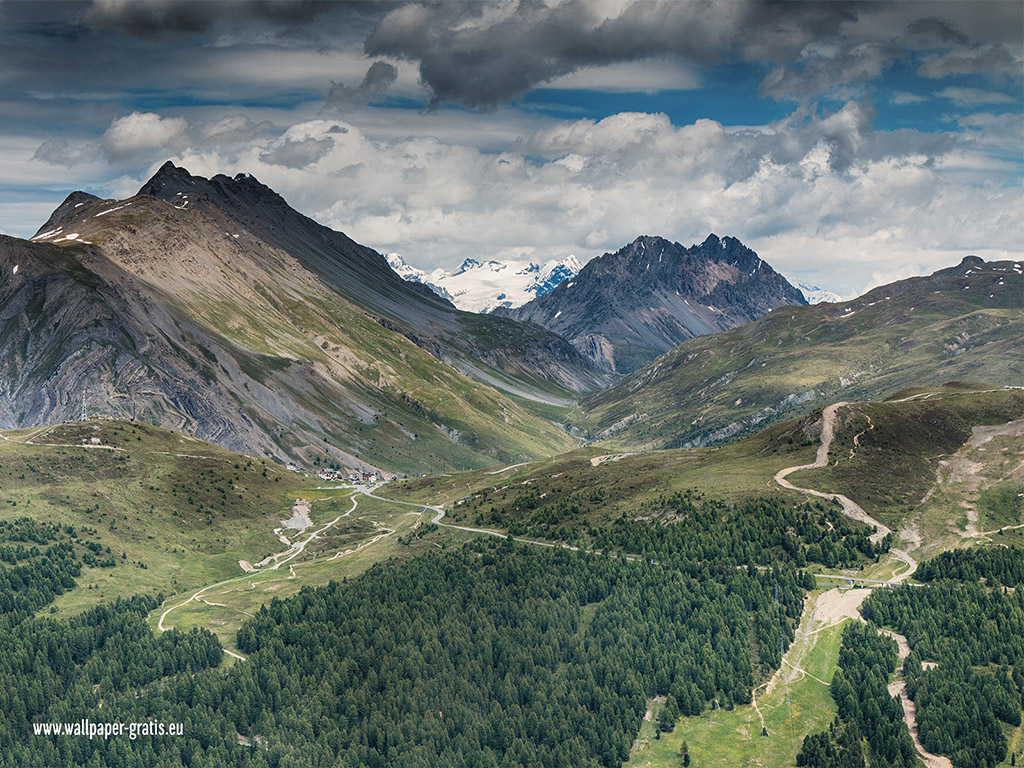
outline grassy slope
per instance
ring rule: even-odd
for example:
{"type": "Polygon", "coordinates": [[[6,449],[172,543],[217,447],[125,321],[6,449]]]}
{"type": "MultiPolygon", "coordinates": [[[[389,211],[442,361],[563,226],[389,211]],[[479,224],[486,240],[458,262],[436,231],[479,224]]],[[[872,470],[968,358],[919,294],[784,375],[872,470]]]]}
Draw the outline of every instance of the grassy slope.
{"type": "Polygon", "coordinates": [[[584,402],[585,425],[597,434],[609,429],[608,444],[623,447],[664,447],[707,438],[731,424],[739,434],[809,407],[839,400],[874,399],[911,385],[940,383],[956,379],[979,379],[999,384],[1020,384],[1024,378],[1024,313],[1021,309],[1024,280],[1006,261],[969,269],[955,269],[878,288],[852,302],[786,309],[729,332],[689,340],[614,387],[584,402]],[[786,398],[802,395],[809,399],[800,404],[786,398]]]}
{"type": "Polygon", "coordinates": [[[191,438],[141,423],[97,421],[41,429],[4,432],[9,440],[33,440],[38,446],[0,440],[0,519],[24,516],[75,526],[81,538],[109,548],[117,563],[114,568],[85,568],[76,588],[58,599],[57,608],[68,613],[117,597],[146,592],[185,590],[239,573],[238,559],[258,559],[283,547],[272,535],[276,520],[288,517],[293,497],[304,495],[311,482],[272,463],[237,455],[191,438]],[[119,450],[78,447],[94,438],[119,450]]]}
{"type": "Polygon", "coordinates": [[[769,483],[777,469],[813,461],[815,444],[805,430],[805,421],[791,420],[729,445],[705,449],[660,451],[632,454],[609,454],[591,447],[504,471],[488,470],[458,473],[445,477],[414,478],[389,487],[392,497],[438,505],[456,502],[445,520],[472,522],[480,511],[486,514],[492,505],[502,506],[524,489],[536,489],[549,503],[582,491],[588,498],[583,520],[599,523],[636,509],[639,505],[660,496],[692,488],[706,490],[710,495],[734,499],[791,493],[769,483]],[[594,466],[592,459],[607,457],[594,466]],[[603,499],[591,498],[595,491],[603,499]]]}
{"type": "MultiPolygon", "coordinates": [[[[655,704],[652,721],[643,723],[626,768],[678,768],[681,743],[687,741],[692,765],[700,768],[745,766],[771,768],[795,764],[795,758],[806,735],[825,729],[835,714],[835,707],[828,688],[819,681],[830,682],[836,670],[843,624],[838,624],[810,636],[802,634],[795,641],[794,652],[801,643],[808,647],[801,667],[816,678],[802,676],[787,685],[781,683],[768,695],[760,695],[757,700],[770,736],[762,737],[760,721],[752,705],[739,706],[732,710],[719,709],[706,712],[700,716],[680,718],[673,732],[655,740],[654,726],[661,704],[655,704]]],[[[801,631],[809,627],[805,616],[801,631]]]]}
{"type": "MultiPolygon", "coordinates": [[[[399,472],[436,471],[440,468],[467,468],[518,457],[534,457],[564,450],[573,445],[570,437],[547,419],[529,411],[529,401],[518,403],[494,389],[463,376],[402,336],[380,325],[363,312],[315,283],[300,291],[269,282],[257,285],[261,301],[255,306],[239,297],[212,298],[195,292],[185,303],[185,310],[235,344],[262,355],[254,375],[270,379],[273,370],[299,364],[313,372],[319,385],[291,392],[311,412],[328,416],[313,430],[360,459],[399,472]],[[337,406],[346,402],[358,403],[355,409],[337,406]]],[[[304,450],[303,441],[281,437],[291,449],[304,450]]],[[[254,409],[251,417],[260,420],[261,414],[254,409]]]]}
{"type": "MultiPolygon", "coordinates": [[[[241,624],[263,604],[273,599],[292,596],[304,587],[319,586],[357,576],[376,563],[410,558],[427,550],[450,546],[473,535],[444,529],[417,537],[414,532],[430,517],[407,506],[394,505],[360,496],[354,513],[307,549],[301,557],[288,564],[294,567],[241,577],[232,582],[205,592],[202,599],[172,610],[165,621],[166,625],[185,630],[195,626],[207,628],[216,634],[224,646],[234,650],[236,634],[241,624]]],[[[323,494],[319,501],[313,493],[312,522],[318,527],[351,508],[351,496],[340,493],[335,495],[323,494]]],[[[162,608],[151,614],[150,623],[154,630],[164,609],[185,602],[195,591],[189,590],[169,597],[162,608]]]]}
{"type": "MultiPolygon", "coordinates": [[[[1024,417],[1024,391],[1001,391],[977,394],[937,390],[941,394],[900,402],[855,403],[841,410],[839,426],[830,456],[832,466],[794,474],[789,478],[794,484],[847,494],[867,511],[895,529],[906,516],[916,510],[935,482],[940,463],[959,451],[971,437],[973,426],[1001,424],[1024,417]]],[[[986,509],[1001,510],[1000,517],[1014,516],[997,489],[988,491],[986,509]]],[[[994,520],[983,525],[994,525],[994,520]]]]}
{"type": "MultiPolygon", "coordinates": [[[[497,462],[553,454],[571,447],[572,439],[548,420],[552,406],[545,407],[543,417],[531,411],[529,401],[518,401],[458,373],[403,337],[384,328],[350,306],[322,295],[303,298],[277,297],[282,310],[273,329],[247,324],[236,326],[239,333],[281,339],[282,329],[296,327],[294,345],[274,351],[277,360],[299,359],[327,375],[323,391],[293,393],[314,412],[322,412],[338,401],[353,400],[375,414],[362,420],[346,409],[335,409],[323,429],[326,439],[368,462],[401,472],[420,472],[483,466],[497,462]],[[452,430],[444,433],[438,424],[452,430]]],[[[236,308],[225,306],[217,314],[230,315],[236,308]]]]}

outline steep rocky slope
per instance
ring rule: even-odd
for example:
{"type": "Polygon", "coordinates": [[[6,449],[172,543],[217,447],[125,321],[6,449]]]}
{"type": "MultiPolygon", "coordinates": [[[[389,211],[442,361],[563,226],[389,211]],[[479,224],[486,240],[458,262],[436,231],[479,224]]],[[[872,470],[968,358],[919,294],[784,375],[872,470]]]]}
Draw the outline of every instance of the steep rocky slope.
{"type": "Polygon", "coordinates": [[[515,309],[500,311],[509,317],[531,321],[562,335],[605,370],[629,374],[686,339],[727,329],[755,320],[778,306],[806,304],[802,294],[751,250],[734,238],[711,235],[701,244],[687,248],[659,237],[643,236],[616,252],[591,260],[573,280],[564,282],[549,293],[515,309]]]}
{"type": "Polygon", "coordinates": [[[493,463],[558,450],[572,443],[562,430],[482,380],[542,402],[569,398],[561,382],[591,386],[600,380],[570,346],[553,334],[509,320],[461,313],[425,289],[410,286],[391,272],[381,256],[297,214],[270,190],[249,177],[203,179],[166,165],[138,196],[122,201],[106,201],[76,192],[60,207],[32,241],[0,238],[0,427],[28,426],[79,417],[84,388],[89,412],[129,416],[180,429],[233,449],[307,463],[328,454],[335,463],[408,471],[493,463]]]}

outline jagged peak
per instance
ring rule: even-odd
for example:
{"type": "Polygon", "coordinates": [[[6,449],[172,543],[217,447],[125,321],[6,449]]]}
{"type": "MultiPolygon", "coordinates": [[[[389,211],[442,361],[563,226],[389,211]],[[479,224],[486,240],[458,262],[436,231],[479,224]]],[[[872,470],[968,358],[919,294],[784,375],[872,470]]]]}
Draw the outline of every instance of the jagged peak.
{"type": "Polygon", "coordinates": [[[34,233],[33,238],[37,237],[41,234],[49,231],[60,224],[67,216],[83,205],[93,202],[101,200],[101,198],[83,191],[74,191],[54,210],[46,222],[34,233]]]}
{"type": "Polygon", "coordinates": [[[170,161],[166,161],[154,175],[139,191],[139,195],[151,195],[167,201],[174,201],[180,197],[195,195],[205,195],[222,205],[263,203],[277,206],[288,205],[279,194],[247,172],[241,172],[232,177],[222,174],[218,174],[209,179],[192,174],[186,169],[175,165],[170,161]]]}
{"type": "Polygon", "coordinates": [[[187,189],[195,189],[200,182],[206,182],[203,177],[193,177],[185,168],[174,165],[169,159],[156,172],[140,189],[138,195],[150,195],[164,199],[168,199],[187,189]]]}

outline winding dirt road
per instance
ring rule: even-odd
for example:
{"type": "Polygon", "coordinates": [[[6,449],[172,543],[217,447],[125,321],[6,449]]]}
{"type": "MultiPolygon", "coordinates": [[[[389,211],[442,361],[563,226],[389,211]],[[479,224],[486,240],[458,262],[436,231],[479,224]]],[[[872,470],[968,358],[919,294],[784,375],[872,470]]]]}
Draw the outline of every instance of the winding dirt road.
{"type": "MultiPolygon", "coordinates": [[[[828,462],[829,450],[834,439],[837,410],[849,403],[839,402],[822,409],[823,425],[820,445],[814,463],[781,469],[774,477],[775,482],[783,487],[817,497],[838,500],[847,516],[875,527],[877,531],[869,538],[876,544],[892,531],[865,512],[861,507],[844,495],[795,486],[784,479],[791,473],[802,470],[824,467],[828,462]]],[[[916,707],[907,695],[903,675],[903,660],[911,653],[905,637],[889,630],[878,630],[897,640],[901,663],[894,680],[889,687],[889,694],[899,696],[904,713],[904,720],[920,758],[928,768],[953,768],[949,758],[929,753],[918,740],[916,720],[916,707]]],[[[857,609],[870,593],[872,587],[842,591],[837,588],[823,593],[816,602],[812,618],[820,611],[834,614],[840,622],[849,617],[864,621],[857,609]]],[[[903,549],[890,548],[890,553],[908,565],[907,569],[883,584],[896,584],[909,578],[917,570],[918,562],[903,549]]],[[[768,692],[781,676],[782,667],[767,685],[768,692]]],[[[783,658],[783,663],[795,670],[800,669],[783,658]]]]}
{"type": "MultiPolygon", "coordinates": [[[[841,407],[849,404],[845,402],[839,402],[825,407],[822,412],[823,422],[821,440],[814,463],[786,468],[778,471],[773,480],[782,487],[809,495],[837,501],[842,505],[843,514],[851,518],[875,527],[876,531],[869,537],[872,542],[877,544],[892,531],[889,528],[869,515],[857,504],[842,494],[824,492],[796,486],[785,479],[788,475],[801,470],[820,468],[827,465],[829,452],[834,436],[837,410],[841,407]]],[[[909,556],[904,553],[902,558],[910,563],[909,556]]]]}
{"type": "MultiPolygon", "coordinates": [[[[280,553],[274,563],[265,567],[256,567],[240,576],[228,579],[200,588],[185,601],[169,607],[160,616],[158,622],[158,628],[162,633],[173,627],[165,626],[165,620],[172,611],[183,607],[196,600],[205,602],[202,596],[212,589],[228,584],[252,578],[256,574],[277,570],[283,565],[290,562],[304,551],[305,547],[337,523],[342,519],[349,516],[357,508],[358,500],[357,494],[353,494],[351,508],[331,521],[310,534],[306,539],[297,543],[284,553],[280,553]]],[[[244,661],[245,658],[234,652],[226,651],[230,655],[244,661]]]]}

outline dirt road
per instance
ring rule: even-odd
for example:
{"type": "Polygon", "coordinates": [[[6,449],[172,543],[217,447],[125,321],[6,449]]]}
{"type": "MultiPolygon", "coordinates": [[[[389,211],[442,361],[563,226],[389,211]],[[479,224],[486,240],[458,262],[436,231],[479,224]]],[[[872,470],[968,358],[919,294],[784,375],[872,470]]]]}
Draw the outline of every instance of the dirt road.
{"type": "MultiPolygon", "coordinates": [[[[775,482],[784,487],[810,495],[838,500],[847,516],[875,526],[877,532],[870,537],[876,544],[892,531],[869,515],[853,501],[842,495],[794,486],[785,479],[790,474],[799,470],[823,467],[828,463],[828,455],[834,436],[837,410],[848,403],[840,402],[823,408],[823,424],[821,440],[814,463],[782,469],[775,476],[775,482]]],[[[953,768],[949,759],[926,751],[917,737],[916,707],[906,694],[902,661],[911,653],[905,637],[889,630],[878,630],[897,640],[901,664],[889,689],[890,695],[899,695],[904,712],[904,718],[918,754],[928,768],[953,768]]],[[[827,621],[820,629],[850,617],[863,621],[857,609],[874,588],[861,588],[842,591],[838,589],[830,590],[820,596],[811,614],[811,620],[827,621]]],[[[890,583],[897,583],[907,579],[917,570],[918,562],[903,549],[890,548],[890,553],[908,565],[908,569],[893,577],[890,583]]],[[[800,670],[797,665],[788,661],[789,653],[782,661],[794,671],[800,670]]],[[[781,668],[769,683],[768,691],[777,679],[781,679],[781,668]]]]}
{"type": "MultiPolygon", "coordinates": [[[[305,547],[333,526],[342,519],[349,516],[357,507],[358,497],[353,493],[351,508],[346,512],[312,533],[304,540],[294,545],[287,551],[276,556],[273,565],[268,565],[264,567],[253,567],[241,576],[235,577],[202,587],[183,602],[177,604],[167,608],[160,616],[158,622],[158,629],[163,632],[171,628],[164,623],[168,615],[173,611],[183,607],[196,600],[202,601],[202,596],[207,592],[220,586],[251,578],[254,574],[277,570],[283,565],[290,562],[304,551],[305,547]]],[[[229,655],[243,658],[234,653],[229,655]]]]}
{"type": "MultiPolygon", "coordinates": [[[[821,440],[815,461],[811,464],[795,466],[779,470],[774,477],[775,482],[785,488],[818,497],[839,501],[843,513],[851,518],[875,527],[876,531],[869,537],[872,542],[877,544],[892,531],[889,528],[869,515],[857,504],[842,494],[824,492],[796,486],[785,479],[788,475],[801,470],[820,468],[826,466],[830,449],[834,436],[836,414],[839,408],[849,404],[843,401],[828,406],[822,411],[823,423],[821,440]]],[[[904,552],[902,559],[908,560],[909,556],[904,552]]]]}

